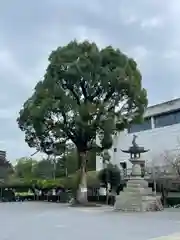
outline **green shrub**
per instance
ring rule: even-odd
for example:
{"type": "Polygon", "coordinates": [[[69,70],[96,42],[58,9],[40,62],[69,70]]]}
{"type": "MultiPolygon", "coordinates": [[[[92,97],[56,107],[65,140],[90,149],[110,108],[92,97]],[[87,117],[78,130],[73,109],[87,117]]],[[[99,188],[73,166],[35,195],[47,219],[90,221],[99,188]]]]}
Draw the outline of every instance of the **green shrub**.
{"type": "Polygon", "coordinates": [[[36,185],[38,188],[47,188],[47,189],[51,188],[60,187],[64,187],[63,184],[62,184],[60,179],[54,179],[56,180],[50,179],[46,180],[37,180],[36,185]]]}
{"type": "Polygon", "coordinates": [[[100,182],[104,184],[106,187],[108,183],[110,184],[112,189],[115,189],[120,185],[121,181],[121,177],[119,168],[116,165],[108,164],[108,166],[100,171],[98,174],[98,178],[100,182]]]}
{"type": "MultiPolygon", "coordinates": [[[[28,190],[30,188],[35,186],[38,188],[48,188],[62,187],[66,189],[73,189],[75,190],[77,186],[78,176],[78,172],[76,173],[68,176],[68,177],[53,179],[48,179],[44,180],[40,179],[18,179],[4,183],[0,186],[3,188],[12,188],[24,190],[28,190]]],[[[87,174],[87,181],[88,187],[97,187],[99,186],[99,182],[96,171],[89,171],[87,174]]]]}
{"type": "Polygon", "coordinates": [[[167,203],[167,205],[174,206],[180,204],[180,198],[172,197],[170,197],[166,199],[167,203]]]}

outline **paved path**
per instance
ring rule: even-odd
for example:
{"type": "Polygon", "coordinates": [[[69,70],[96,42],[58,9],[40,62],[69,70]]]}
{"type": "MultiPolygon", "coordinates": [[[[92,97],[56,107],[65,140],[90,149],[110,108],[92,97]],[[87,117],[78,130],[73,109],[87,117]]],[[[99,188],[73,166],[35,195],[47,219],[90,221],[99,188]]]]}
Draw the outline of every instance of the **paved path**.
{"type": "Polygon", "coordinates": [[[180,240],[180,212],[176,209],[162,212],[150,213],[121,213],[113,212],[106,207],[85,209],[83,208],[74,208],[59,204],[48,203],[23,202],[25,203],[0,203],[0,221],[1,233],[0,240],[30,240],[34,239],[41,240],[60,240],[58,239],[67,240],[83,239],[84,236],[86,240],[96,239],[101,240],[117,239],[128,240],[147,240],[151,239],[162,240],[180,240]],[[173,235],[169,238],[158,238],[166,235],[173,235]]]}

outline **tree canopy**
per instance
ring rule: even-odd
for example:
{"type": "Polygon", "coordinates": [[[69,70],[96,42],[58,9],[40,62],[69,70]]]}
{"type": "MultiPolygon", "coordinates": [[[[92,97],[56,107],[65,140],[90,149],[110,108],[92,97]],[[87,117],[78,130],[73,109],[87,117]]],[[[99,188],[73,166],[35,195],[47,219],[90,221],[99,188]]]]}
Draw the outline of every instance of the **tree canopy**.
{"type": "Polygon", "coordinates": [[[129,58],[118,49],[114,49],[110,46],[100,50],[95,43],[73,41],[63,47],[59,47],[49,55],[49,63],[43,80],[36,85],[34,93],[25,103],[20,112],[18,123],[21,130],[25,132],[25,139],[29,146],[39,148],[46,152],[52,145],[57,147],[69,139],[75,144],[80,152],[83,152],[92,149],[95,144],[96,134],[101,135],[101,147],[109,149],[112,144],[112,133],[116,130],[124,129],[130,123],[139,119],[142,115],[147,105],[146,91],[141,87],[141,75],[134,60],[129,58]],[[114,120],[116,116],[117,123],[116,126],[114,120]]]}

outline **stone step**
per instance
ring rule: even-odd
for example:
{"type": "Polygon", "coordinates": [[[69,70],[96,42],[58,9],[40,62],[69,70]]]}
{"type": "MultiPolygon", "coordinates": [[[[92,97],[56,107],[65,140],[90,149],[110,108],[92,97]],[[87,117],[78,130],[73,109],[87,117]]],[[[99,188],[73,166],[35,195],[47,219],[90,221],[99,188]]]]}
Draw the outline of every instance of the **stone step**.
{"type": "Polygon", "coordinates": [[[151,188],[137,187],[131,187],[129,186],[123,189],[123,191],[124,191],[128,192],[126,191],[135,192],[139,192],[144,191],[142,192],[152,193],[152,189],[151,188]]]}
{"type": "Polygon", "coordinates": [[[154,196],[142,196],[142,200],[147,201],[151,201],[156,200],[156,197],[154,196]]]}
{"type": "Polygon", "coordinates": [[[129,182],[128,184],[127,182],[127,187],[131,186],[136,187],[141,187],[148,188],[148,185],[144,183],[137,183],[129,182]]]}
{"type": "Polygon", "coordinates": [[[152,190],[151,189],[137,188],[133,188],[127,187],[129,188],[125,188],[123,192],[124,192],[128,193],[126,192],[133,193],[138,193],[142,195],[152,195],[152,190]]]}
{"type": "Polygon", "coordinates": [[[148,188],[148,184],[145,182],[128,182],[127,185],[127,187],[132,187],[130,186],[135,187],[141,187],[148,188]]]}
{"type": "Polygon", "coordinates": [[[116,196],[115,209],[121,211],[140,212],[149,211],[153,211],[162,210],[162,205],[159,197],[153,195],[152,189],[148,187],[148,184],[144,179],[140,178],[132,178],[128,181],[126,189],[124,187],[124,191],[119,194],[121,195],[116,196]]]}

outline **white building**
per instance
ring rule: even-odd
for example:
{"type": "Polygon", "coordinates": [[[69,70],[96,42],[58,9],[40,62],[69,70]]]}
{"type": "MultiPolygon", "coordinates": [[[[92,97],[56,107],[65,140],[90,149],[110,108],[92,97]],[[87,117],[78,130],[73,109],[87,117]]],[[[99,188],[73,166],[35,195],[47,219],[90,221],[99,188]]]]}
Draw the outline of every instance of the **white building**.
{"type": "MultiPolygon", "coordinates": [[[[121,151],[121,149],[126,150],[132,145],[133,134],[138,136],[137,140],[137,144],[149,150],[150,151],[141,156],[148,162],[157,166],[161,165],[163,161],[163,156],[166,152],[175,154],[180,147],[180,98],[148,107],[145,114],[145,120],[143,124],[136,125],[132,125],[130,129],[119,133],[114,139],[113,147],[110,151],[112,163],[119,165],[121,161],[122,162],[127,161],[127,168],[131,168],[131,165],[128,160],[129,156],[121,151]]],[[[101,157],[97,156],[96,159],[96,170],[102,169],[103,165],[101,157]]]]}

